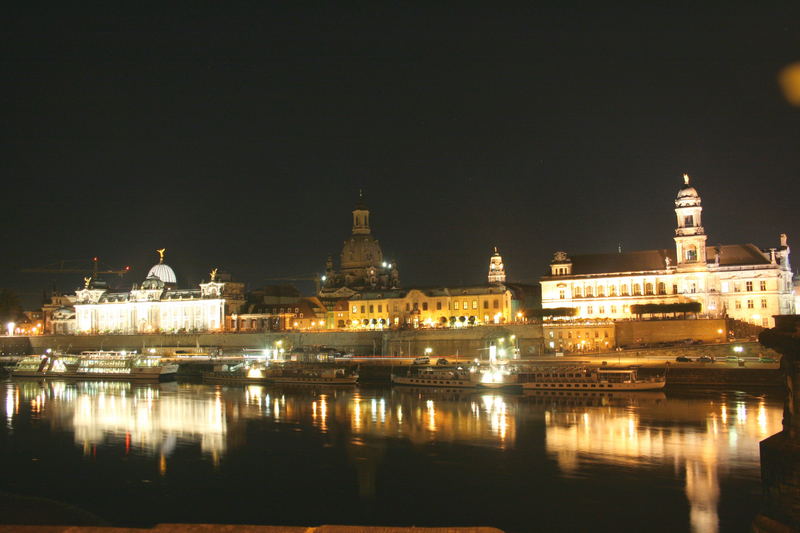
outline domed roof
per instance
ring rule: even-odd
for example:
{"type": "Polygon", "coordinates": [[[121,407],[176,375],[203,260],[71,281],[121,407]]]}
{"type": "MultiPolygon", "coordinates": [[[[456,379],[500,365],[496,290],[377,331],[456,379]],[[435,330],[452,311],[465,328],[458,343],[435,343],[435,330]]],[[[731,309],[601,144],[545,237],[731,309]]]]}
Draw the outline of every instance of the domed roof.
{"type": "Polygon", "coordinates": [[[689,176],[684,174],[684,185],[679,189],[676,200],[676,206],[697,205],[700,203],[700,197],[696,189],[689,184],[689,176]]]}
{"type": "Polygon", "coordinates": [[[379,265],[383,260],[381,248],[377,240],[370,235],[354,235],[345,242],[341,254],[341,266],[343,270],[351,268],[360,268],[379,265]]]}
{"type": "Polygon", "coordinates": [[[176,276],[173,270],[169,265],[162,263],[158,263],[151,268],[147,274],[147,278],[155,277],[161,280],[162,282],[175,284],[177,281],[176,276]]]}

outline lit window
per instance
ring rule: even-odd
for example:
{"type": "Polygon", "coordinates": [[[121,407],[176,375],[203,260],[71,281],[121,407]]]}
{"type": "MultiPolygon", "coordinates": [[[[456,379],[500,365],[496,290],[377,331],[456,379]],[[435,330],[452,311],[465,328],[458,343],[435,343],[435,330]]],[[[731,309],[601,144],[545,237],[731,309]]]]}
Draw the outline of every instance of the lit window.
{"type": "Polygon", "coordinates": [[[604,314],[605,310],[604,306],[599,306],[598,309],[599,314],[604,314]]]}
{"type": "Polygon", "coordinates": [[[616,296],[616,287],[615,285],[611,285],[610,287],[609,285],[609,295],[612,296],[616,296]]]}
{"type": "Polygon", "coordinates": [[[593,308],[590,304],[590,306],[587,306],[587,314],[592,314],[593,312],[593,308]]]}
{"type": "Polygon", "coordinates": [[[616,315],[617,309],[616,305],[611,305],[611,313],[616,315]]]}
{"type": "Polygon", "coordinates": [[[754,304],[753,300],[749,300],[751,299],[747,300],[747,307],[748,309],[752,309],[754,308],[754,304]]]}
{"type": "Polygon", "coordinates": [[[478,302],[477,300],[473,300],[472,303],[472,309],[478,309],[478,302]]]}
{"type": "Polygon", "coordinates": [[[648,283],[645,284],[645,293],[648,295],[653,295],[653,284],[648,282],[648,283]]]}
{"type": "Polygon", "coordinates": [[[437,310],[441,310],[442,308],[442,303],[441,301],[437,301],[436,304],[436,308],[437,310]]]}
{"type": "Polygon", "coordinates": [[[593,289],[591,286],[587,286],[585,292],[586,297],[592,297],[593,295],[593,289]]]}
{"type": "Polygon", "coordinates": [[[761,308],[766,309],[768,306],[768,302],[766,298],[762,299],[761,300],[761,308]]]}
{"type": "MultiPolygon", "coordinates": [[[[560,289],[559,292],[559,299],[565,299],[565,291],[564,289],[560,289]]],[[[488,308],[488,300],[484,302],[484,308],[488,308]]]]}
{"type": "Polygon", "coordinates": [[[665,283],[661,282],[659,282],[658,285],[658,294],[661,295],[665,295],[666,293],[666,288],[665,283]]]}
{"type": "Polygon", "coordinates": [[[747,281],[746,284],[746,291],[748,292],[752,292],[753,290],[753,282],[751,281],[747,281]]]}
{"type": "Polygon", "coordinates": [[[494,301],[493,299],[493,308],[495,309],[499,309],[499,300],[495,299],[494,301]]]}
{"type": "Polygon", "coordinates": [[[741,309],[741,301],[737,300],[735,302],[735,309],[741,309]]]}
{"type": "Polygon", "coordinates": [[[765,280],[761,280],[760,283],[760,290],[762,291],[766,291],[767,289],[767,283],[765,280]]]}

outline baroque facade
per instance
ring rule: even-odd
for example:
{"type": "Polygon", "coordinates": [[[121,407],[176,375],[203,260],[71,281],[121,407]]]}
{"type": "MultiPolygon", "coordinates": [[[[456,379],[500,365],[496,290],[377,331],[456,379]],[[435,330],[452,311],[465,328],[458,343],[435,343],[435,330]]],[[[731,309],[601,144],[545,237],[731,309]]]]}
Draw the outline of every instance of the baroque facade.
{"type": "Polygon", "coordinates": [[[571,307],[577,309],[577,318],[626,319],[635,317],[631,307],[637,304],[661,304],[688,302],[700,302],[702,315],[710,317],[729,317],[764,327],[774,327],[773,315],[795,313],[792,291],[792,274],[789,258],[790,251],[787,236],[781,233],[778,245],[772,248],[761,249],[752,244],[708,246],[706,233],[702,224],[702,208],[700,196],[684,174],[684,182],[675,201],[676,226],[674,240],[675,248],[604,254],[570,255],[562,251],[556,253],[550,267],[550,274],[541,279],[543,308],[571,307]]]}
{"type": "Polygon", "coordinates": [[[359,194],[359,199],[352,213],[352,230],[350,238],[344,242],[340,256],[340,265],[337,271],[332,257],[328,256],[322,286],[319,293],[320,298],[331,300],[346,299],[363,290],[382,290],[397,289],[399,285],[399,273],[396,263],[385,259],[378,240],[372,234],[370,224],[370,212],[363,200],[363,196],[359,194]]]}
{"type": "Polygon", "coordinates": [[[198,289],[176,289],[177,279],[174,272],[163,260],[164,250],[159,250],[161,257],[159,262],[151,268],[146,279],[139,285],[126,292],[111,292],[102,281],[86,278],[84,288],[76,291],[75,312],[75,332],[81,334],[112,334],[202,332],[224,331],[226,316],[237,311],[244,301],[243,284],[234,282],[218,280],[216,270],[212,271],[209,282],[200,283],[198,289]]]}

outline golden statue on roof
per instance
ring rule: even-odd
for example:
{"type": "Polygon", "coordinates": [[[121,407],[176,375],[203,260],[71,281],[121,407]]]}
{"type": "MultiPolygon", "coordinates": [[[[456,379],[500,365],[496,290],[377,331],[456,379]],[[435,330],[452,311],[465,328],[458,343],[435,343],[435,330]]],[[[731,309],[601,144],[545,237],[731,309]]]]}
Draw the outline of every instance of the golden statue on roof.
{"type": "Polygon", "coordinates": [[[684,181],[685,185],[688,185],[690,179],[688,174],[684,173],[683,176],[684,181]]]}
{"type": "Polygon", "coordinates": [[[91,275],[90,277],[85,277],[84,280],[84,289],[88,289],[92,279],[91,275]]]}
{"type": "Polygon", "coordinates": [[[217,279],[216,278],[218,270],[219,269],[215,268],[210,272],[210,281],[213,282],[217,279]]]}
{"type": "Polygon", "coordinates": [[[161,248],[163,249],[158,249],[155,251],[159,254],[160,258],[159,262],[162,263],[163,263],[164,259],[164,255],[166,250],[166,248],[161,248]]]}

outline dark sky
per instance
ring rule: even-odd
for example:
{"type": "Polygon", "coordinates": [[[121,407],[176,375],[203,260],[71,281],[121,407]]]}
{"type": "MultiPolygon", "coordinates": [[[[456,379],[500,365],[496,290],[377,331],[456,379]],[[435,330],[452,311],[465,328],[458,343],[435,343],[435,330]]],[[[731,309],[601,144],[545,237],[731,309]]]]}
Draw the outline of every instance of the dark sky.
{"type": "Polygon", "coordinates": [[[314,9],[309,2],[215,2],[210,6],[167,4],[125,13],[101,3],[50,9],[26,6],[6,8],[0,21],[2,62],[0,171],[4,179],[2,281],[32,303],[54,280],[63,290],[78,287],[82,276],[20,274],[18,268],[99,255],[105,263],[134,267],[125,284],[141,280],[162,246],[183,284],[195,283],[213,267],[221,267],[253,287],[265,284],[264,278],[321,272],[328,252],[337,255],[350,229],[350,216],[359,188],[364,188],[375,232],[387,256],[397,259],[404,286],[483,282],[492,245],[500,246],[512,280],[531,282],[544,272],[554,250],[583,253],[673,246],[673,200],[685,171],[703,196],[708,244],[752,242],[764,247],[776,244],[781,231],[800,247],[800,111],[784,101],[775,80],[781,68],[800,59],[800,5],[733,7],[583,7],[565,2],[516,10],[492,2],[477,10],[458,3],[434,9],[370,2],[331,2],[314,9]]]}

